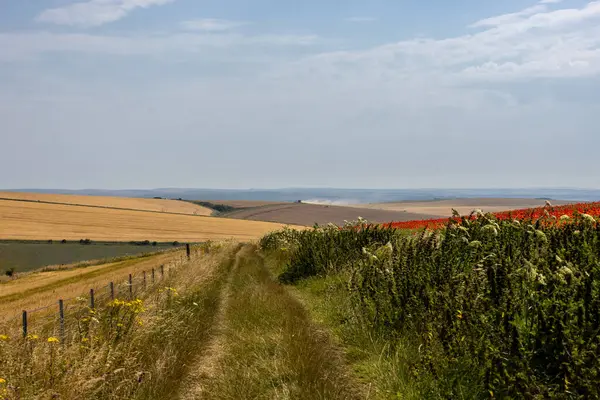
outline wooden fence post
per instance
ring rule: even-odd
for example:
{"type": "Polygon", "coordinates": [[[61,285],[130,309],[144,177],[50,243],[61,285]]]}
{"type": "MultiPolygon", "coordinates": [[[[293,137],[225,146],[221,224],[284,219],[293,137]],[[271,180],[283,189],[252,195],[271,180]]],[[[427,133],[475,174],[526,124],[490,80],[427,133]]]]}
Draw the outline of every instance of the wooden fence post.
{"type": "Polygon", "coordinates": [[[62,299],[60,299],[59,302],[59,332],[61,344],[64,344],[65,340],[65,327],[64,322],[65,324],[64,315],[64,303],[62,299]]]}
{"type": "Polygon", "coordinates": [[[110,282],[109,285],[111,300],[113,300],[115,299],[114,282],[110,282]]]}
{"type": "Polygon", "coordinates": [[[191,258],[191,253],[190,244],[188,244],[190,243],[186,244],[186,252],[188,260],[192,259],[191,258]]]}
{"type": "Polygon", "coordinates": [[[94,289],[90,289],[90,308],[93,310],[95,308],[95,304],[94,289]]]}
{"type": "Polygon", "coordinates": [[[164,265],[162,265],[160,266],[161,276],[161,280],[165,279],[164,278],[164,265]]]}
{"type": "Polygon", "coordinates": [[[27,311],[25,310],[23,310],[22,315],[22,323],[23,333],[23,337],[26,338],[28,334],[28,326],[27,311]]]}
{"type": "Polygon", "coordinates": [[[128,280],[129,288],[129,296],[131,300],[133,297],[133,289],[132,278],[132,274],[129,274],[128,280]]]}
{"type": "Polygon", "coordinates": [[[156,283],[155,282],[155,270],[153,267],[151,273],[152,280],[152,284],[156,283]]]}
{"type": "Polygon", "coordinates": [[[147,282],[146,275],[146,271],[143,271],[143,289],[146,290],[147,282]]]}

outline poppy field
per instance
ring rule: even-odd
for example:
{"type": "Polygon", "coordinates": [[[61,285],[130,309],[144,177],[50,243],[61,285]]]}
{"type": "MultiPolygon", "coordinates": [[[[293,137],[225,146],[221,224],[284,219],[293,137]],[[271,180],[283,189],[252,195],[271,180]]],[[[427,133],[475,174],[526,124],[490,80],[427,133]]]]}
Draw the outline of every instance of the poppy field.
{"type": "MultiPolygon", "coordinates": [[[[592,203],[581,203],[558,206],[553,206],[549,203],[544,207],[517,210],[493,213],[494,217],[499,220],[506,220],[510,219],[523,220],[528,220],[538,219],[545,216],[551,217],[559,219],[566,216],[572,217],[576,214],[587,214],[596,217],[600,216],[600,202],[594,202],[592,203]]],[[[438,219],[419,220],[400,222],[393,222],[384,225],[397,229],[421,229],[425,228],[434,229],[446,226],[449,221],[448,217],[438,219]]]]}

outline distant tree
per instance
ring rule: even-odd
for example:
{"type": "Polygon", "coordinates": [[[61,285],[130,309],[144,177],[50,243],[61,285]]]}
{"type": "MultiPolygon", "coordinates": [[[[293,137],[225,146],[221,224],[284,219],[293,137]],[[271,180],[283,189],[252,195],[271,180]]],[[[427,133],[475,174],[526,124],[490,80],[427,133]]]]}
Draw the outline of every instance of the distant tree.
{"type": "Polygon", "coordinates": [[[66,244],[67,242],[66,238],[65,240],[64,238],[61,242],[62,244],[66,244]]]}
{"type": "Polygon", "coordinates": [[[5,275],[11,278],[13,277],[15,272],[15,268],[13,267],[11,268],[10,268],[5,271],[5,275]]]}

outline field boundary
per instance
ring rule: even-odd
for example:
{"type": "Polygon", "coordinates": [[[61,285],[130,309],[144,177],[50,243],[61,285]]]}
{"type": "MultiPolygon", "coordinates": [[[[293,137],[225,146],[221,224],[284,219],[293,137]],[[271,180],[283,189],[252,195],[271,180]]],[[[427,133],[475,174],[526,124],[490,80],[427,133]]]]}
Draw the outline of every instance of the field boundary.
{"type": "MultiPolygon", "coordinates": [[[[128,274],[121,279],[112,281],[102,287],[90,288],[88,292],[69,298],[59,298],[53,304],[29,310],[23,310],[18,314],[8,318],[0,323],[0,327],[4,327],[6,331],[12,331],[14,335],[18,325],[23,337],[26,338],[35,332],[52,331],[63,342],[69,330],[65,328],[69,319],[79,316],[82,310],[94,310],[107,306],[110,302],[121,299],[135,300],[139,295],[152,293],[160,283],[170,277],[174,270],[188,263],[197,257],[190,251],[186,251],[186,258],[176,259],[164,264],[159,267],[128,274]],[[70,312],[64,312],[68,308],[70,312]]],[[[45,287],[44,291],[56,289],[71,281],[79,280],[81,276],[62,279],[54,283],[49,287],[45,287]]],[[[111,272],[137,260],[133,259],[117,263],[108,268],[111,272]]],[[[97,270],[84,275],[90,277],[105,274],[107,270],[97,270]]],[[[3,302],[12,295],[0,298],[3,302]]],[[[40,289],[38,288],[28,290],[34,292],[40,289]]],[[[22,296],[21,292],[13,296],[22,296]]],[[[171,295],[167,287],[167,295],[171,295]]]]}

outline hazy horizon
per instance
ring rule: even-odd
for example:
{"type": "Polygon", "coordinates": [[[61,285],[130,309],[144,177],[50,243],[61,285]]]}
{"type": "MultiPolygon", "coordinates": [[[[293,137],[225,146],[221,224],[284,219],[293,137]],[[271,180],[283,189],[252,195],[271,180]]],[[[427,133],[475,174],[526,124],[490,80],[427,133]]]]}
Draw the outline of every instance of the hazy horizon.
{"type": "Polygon", "coordinates": [[[438,199],[479,198],[516,198],[547,199],[571,201],[600,201],[600,189],[552,188],[512,188],[496,189],[492,188],[478,189],[445,189],[441,188],[433,189],[400,189],[300,188],[260,189],[212,189],[190,188],[126,189],[117,190],[95,189],[79,190],[57,189],[29,189],[13,189],[17,191],[30,191],[44,193],[98,195],[128,197],[157,197],[192,200],[249,200],[294,202],[300,200],[307,202],[331,204],[345,204],[374,203],[404,201],[426,201],[438,199]]]}

